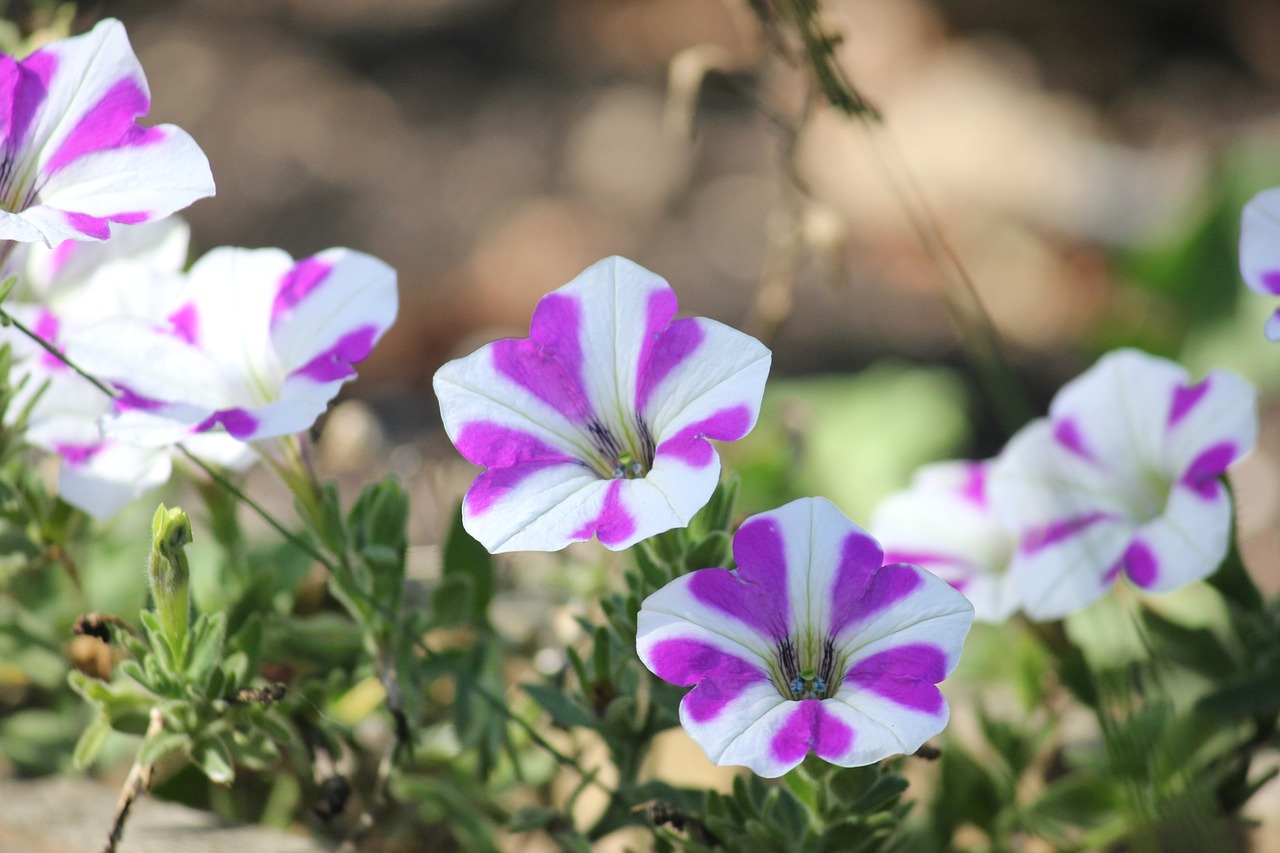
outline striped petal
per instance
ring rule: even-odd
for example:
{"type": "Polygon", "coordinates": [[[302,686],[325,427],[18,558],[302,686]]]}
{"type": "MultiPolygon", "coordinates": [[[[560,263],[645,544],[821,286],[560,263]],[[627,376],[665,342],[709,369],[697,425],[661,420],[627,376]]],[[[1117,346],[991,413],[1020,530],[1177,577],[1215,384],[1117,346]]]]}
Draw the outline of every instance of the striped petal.
{"type": "Polygon", "coordinates": [[[53,42],[19,62],[6,57],[0,76],[7,102],[3,167],[0,171],[0,238],[27,242],[39,240],[51,246],[67,239],[107,239],[111,223],[132,224],[161,218],[215,191],[207,159],[187,133],[168,124],[145,129],[134,122],[149,110],[151,95],[120,21],[104,20],[84,35],[53,42]]]}

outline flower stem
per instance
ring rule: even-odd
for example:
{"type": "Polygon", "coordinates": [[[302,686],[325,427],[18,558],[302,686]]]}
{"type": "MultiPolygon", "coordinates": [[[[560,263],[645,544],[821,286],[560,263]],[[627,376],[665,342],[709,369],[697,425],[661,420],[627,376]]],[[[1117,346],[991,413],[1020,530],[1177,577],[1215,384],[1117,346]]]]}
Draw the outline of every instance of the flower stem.
{"type": "MultiPolygon", "coordinates": [[[[135,761],[125,781],[109,833],[107,841],[101,853],[114,853],[122,837],[126,821],[136,800],[150,788],[153,765],[135,761]]],[[[151,709],[146,737],[157,735],[163,729],[164,719],[158,706],[151,709]]]]}

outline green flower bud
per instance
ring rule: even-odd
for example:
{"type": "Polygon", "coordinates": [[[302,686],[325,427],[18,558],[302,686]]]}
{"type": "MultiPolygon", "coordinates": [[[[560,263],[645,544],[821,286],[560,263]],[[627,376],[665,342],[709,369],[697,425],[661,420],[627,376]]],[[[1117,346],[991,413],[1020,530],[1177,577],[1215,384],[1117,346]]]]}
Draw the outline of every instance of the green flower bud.
{"type": "Polygon", "coordinates": [[[153,517],[152,544],[148,567],[148,575],[157,614],[172,647],[178,650],[188,630],[189,620],[189,564],[184,548],[192,539],[191,522],[186,513],[179,508],[168,509],[161,503],[153,517]]]}

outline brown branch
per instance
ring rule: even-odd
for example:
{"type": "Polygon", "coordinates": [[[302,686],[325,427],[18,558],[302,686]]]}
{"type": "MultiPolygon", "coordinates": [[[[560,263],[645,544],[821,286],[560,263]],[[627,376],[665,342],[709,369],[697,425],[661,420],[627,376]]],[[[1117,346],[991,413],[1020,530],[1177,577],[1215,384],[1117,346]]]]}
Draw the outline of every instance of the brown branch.
{"type": "MultiPolygon", "coordinates": [[[[152,775],[153,765],[135,761],[125,781],[105,846],[102,853],[115,853],[123,834],[124,828],[130,812],[137,799],[149,789],[152,775]]],[[[159,733],[163,728],[163,717],[159,708],[153,707],[150,714],[150,721],[145,737],[150,737],[159,733]]]]}

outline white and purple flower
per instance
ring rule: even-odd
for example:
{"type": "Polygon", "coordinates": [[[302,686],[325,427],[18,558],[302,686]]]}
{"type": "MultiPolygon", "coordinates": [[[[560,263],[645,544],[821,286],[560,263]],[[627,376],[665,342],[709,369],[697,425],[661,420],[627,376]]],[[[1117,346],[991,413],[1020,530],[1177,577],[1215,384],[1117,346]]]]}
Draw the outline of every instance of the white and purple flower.
{"type": "Polygon", "coordinates": [[[730,441],[744,437],[755,425],[771,358],[770,351],[753,338],[706,318],[674,319],[678,301],[664,279],[620,256],[601,261],[541,300],[533,315],[529,339],[502,339],[443,366],[433,379],[446,429],[462,456],[485,469],[467,492],[462,512],[466,529],[490,551],[555,550],[594,536],[609,549],[623,549],[647,537],[686,524],[711,496],[719,477],[719,457],[706,439],[730,441]]]}
{"type": "MultiPolygon", "coordinates": [[[[109,318],[127,317],[150,323],[166,323],[180,289],[180,271],[187,254],[188,227],[180,219],[172,218],[134,226],[112,226],[113,238],[105,243],[66,242],[51,250],[39,244],[26,245],[12,260],[24,283],[16,293],[24,300],[10,306],[11,313],[52,345],[62,350],[82,333],[109,318]]],[[[26,441],[60,456],[59,492],[63,499],[99,519],[106,519],[146,491],[167,481],[172,470],[170,447],[140,447],[101,435],[100,420],[113,411],[112,399],[58,359],[15,330],[5,330],[2,338],[13,347],[16,363],[12,380],[26,379],[7,413],[11,419],[40,392],[26,422],[26,441]]],[[[210,436],[189,447],[209,461],[233,468],[247,465],[255,456],[248,447],[225,436],[210,436]]]]}
{"type": "Polygon", "coordinates": [[[110,223],[131,224],[158,219],[215,192],[207,158],[187,133],[169,124],[143,128],[135,122],[150,109],[150,97],[146,80],[119,20],[103,20],[87,34],[54,42],[20,60],[0,54],[0,241],[42,242],[51,247],[65,240],[104,240],[110,236],[110,223]]]}
{"type": "Polygon", "coordinates": [[[991,623],[1003,623],[1018,609],[1019,595],[1009,568],[1016,540],[999,522],[992,510],[985,486],[990,462],[952,461],[925,466],[917,471],[909,488],[888,497],[876,507],[869,528],[885,549],[886,563],[911,563],[930,570],[966,596],[975,607],[975,620],[991,623]]]}
{"type": "Polygon", "coordinates": [[[1178,364],[1134,350],[1120,350],[1105,355],[1095,366],[1062,388],[1052,402],[1049,417],[1032,422],[1013,438],[991,468],[987,491],[1000,520],[1019,539],[1011,567],[1027,614],[1036,619],[1058,618],[1101,598],[1120,575],[1149,592],[1167,592],[1212,574],[1228,551],[1232,504],[1221,478],[1228,467],[1255,446],[1257,429],[1256,392],[1245,380],[1225,370],[1214,371],[1196,384],[1178,364]]]}
{"type": "Polygon", "coordinates": [[[222,432],[246,442],[292,435],[310,427],[346,381],[355,376],[353,365],[365,358],[395,318],[397,307],[395,270],[375,258],[349,249],[331,249],[296,262],[282,250],[220,248],[199,259],[175,288],[162,323],[124,316],[97,324],[70,343],[69,354],[79,363],[123,391],[116,404],[120,414],[103,424],[107,435],[146,445],[169,445],[208,432],[222,432]]]}
{"type": "MultiPolygon", "coordinates": [[[[1246,205],[1243,211],[1239,252],[1241,275],[1249,288],[1265,295],[1280,296],[1280,188],[1273,188],[1258,193],[1246,205]]],[[[1280,341],[1280,309],[1276,309],[1265,325],[1265,336],[1272,341],[1280,341]]]]}
{"type": "Polygon", "coordinates": [[[707,568],[679,577],[643,601],[638,617],[637,649],[642,660],[660,679],[693,687],[679,706],[682,726],[717,765],[744,765],[766,778],[780,776],[799,764],[810,751],[839,766],[858,766],[914,751],[946,726],[950,710],[937,686],[956,666],[974,611],[963,596],[933,574],[910,564],[884,565],[880,545],[824,498],[805,498],[745,520],[733,539],[737,570],[707,568]]]}

